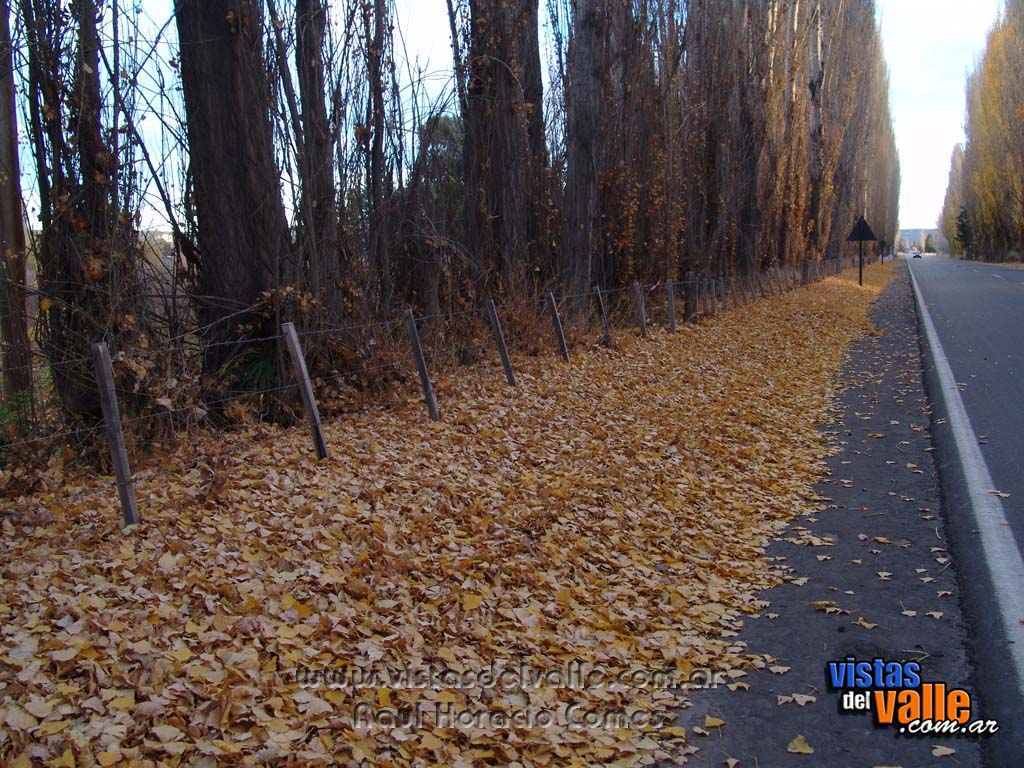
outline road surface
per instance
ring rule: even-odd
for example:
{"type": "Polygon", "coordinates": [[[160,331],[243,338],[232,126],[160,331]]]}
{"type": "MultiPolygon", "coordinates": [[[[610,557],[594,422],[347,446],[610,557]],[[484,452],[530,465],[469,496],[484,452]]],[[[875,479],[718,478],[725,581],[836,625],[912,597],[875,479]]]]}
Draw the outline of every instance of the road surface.
{"type": "Polygon", "coordinates": [[[1024,310],[1024,269],[928,257],[909,261],[918,290],[918,305],[929,395],[935,409],[933,428],[947,520],[963,587],[977,670],[977,684],[989,717],[997,717],[1004,728],[988,761],[996,766],[1017,764],[1024,741],[1021,713],[1024,709],[1024,534],[1024,310]]]}

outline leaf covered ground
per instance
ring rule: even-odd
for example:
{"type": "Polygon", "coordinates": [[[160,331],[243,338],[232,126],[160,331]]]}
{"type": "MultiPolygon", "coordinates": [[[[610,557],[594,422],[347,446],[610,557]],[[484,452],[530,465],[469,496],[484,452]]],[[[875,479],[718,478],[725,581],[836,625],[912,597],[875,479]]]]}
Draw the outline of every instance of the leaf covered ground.
{"type": "Polygon", "coordinates": [[[691,694],[651,682],[650,670],[672,671],[677,682],[706,667],[740,689],[745,670],[773,664],[734,639],[742,620],[765,609],[757,595],[787,576],[762,550],[809,503],[829,447],[820,432],[846,351],[870,329],[866,313],[893,266],[869,267],[863,289],[848,274],[647,340],[620,335],[616,349],[580,348],[569,365],[554,357],[515,360],[520,387],[509,390],[496,364],[481,365],[438,382],[444,422],[429,424],[419,401],[326,424],[331,459],[317,463],[305,429],[262,431],[230,438],[262,442],[233,452],[214,436],[192,440],[190,449],[152,460],[170,473],[139,484],[142,525],[123,534],[110,478],[65,477],[59,487],[22,501],[24,515],[3,518],[0,578],[0,761],[4,765],[261,764],[586,766],[647,764],[662,759],[686,760],[697,749],[669,714],[691,694]],[[380,673],[365,687],[303,684],[310,671],[380,673]],[[563,676],[572,667],[601,673],[601,685],[579,686],[563,676]],[[517,685],[485,685],[479,673],[514,670],[517,685]],[[459,722],[435,722],[435,705],[465,715],[459,722]],[[423,682],[424,670],[462,676],[423,682]],[[212,459],[182,472],[196,451],[212,459]],[[390,722],[411,712],[427,713],[420,721],[390,722]],[[356,723],[358,713],[372,712],[377,721],[356,723]],[[622,671],[636,674],[609,685],[622,671]]]}

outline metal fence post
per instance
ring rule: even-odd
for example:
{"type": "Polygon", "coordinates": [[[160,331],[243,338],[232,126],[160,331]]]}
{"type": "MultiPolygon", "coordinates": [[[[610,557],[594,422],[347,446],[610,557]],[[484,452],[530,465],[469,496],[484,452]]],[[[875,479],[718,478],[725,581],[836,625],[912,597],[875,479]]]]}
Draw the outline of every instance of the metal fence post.
{"type": "Polygon", "coordinates": [[[140,522],[133,481],[127,456],[119,407],[117,400],[112,367],[108,347],[104,341],[92,344],[92,350],[107,438],[111,454],[125,526],[133,525],[140,522]]]}
{"type": "Polygon", "coordinates": [[[423,351],[415,317],[411,308],[407,308],[405,312],[405,323],[410,342],[415,363],[417,367],[425,402],[427,406],[429,417],[434,421],[440,421],[440,414],[423,351]]]}

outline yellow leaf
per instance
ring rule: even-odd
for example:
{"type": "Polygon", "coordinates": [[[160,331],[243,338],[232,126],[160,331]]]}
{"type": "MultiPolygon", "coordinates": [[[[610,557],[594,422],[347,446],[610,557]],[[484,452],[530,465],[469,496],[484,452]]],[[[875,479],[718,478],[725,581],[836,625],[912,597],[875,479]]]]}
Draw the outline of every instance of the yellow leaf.
{"type": "Polygon", "coordinates": [[[26,711],[15,705],[10,708],[6,711],[4,722],[9,726],[17,730],[28,730],[37,726],[37,719],[31,715],[26,711]]]}
{"type": "Polygon", "coordinates": [[[813,754],[815,750],[809,744],[803,735],[798,735],[788,745],[787,750],[789,753],[802,754],[813,754]]]}
{"type": "Polygon", "coordinates": [[[44,736],[49,736],[59,732],[68,726],[70,722],[66,720],[58,720],[56,721],[46,721],[42,723],[38,732],[44,736]]]}
{"type": "Polygon", "coordinates": [[[706,715],[704,723],[704,728],[715,728],[724,726],[727,722],[719,718],[708,715],[706,715]]]}
{"type": "Polygon", "coordinates": [[[482,595],[470,593],[465,593],[462,600],[464,610],[476,610],[481,604],[483,599],[482,595]]]}
{"type": "Polygon", "coordinates": [[[103,751],[97,754],[97,760],[101,766],[109,766],[121,761],[122,755],[118,752],[103,751]]]}
{"type": "Polygon", "coordinates": [[[444,742],[432,734],[426,733],[421,737],[420,742],[426,749],[437,750],[444,748],[444,742]]]}
{"type": "Polygon", "coordinates": [[[936,745],[932,748],[931,752],[933,756],[940,757],[951,756],[955,754],[956,750],[948,747],[936,745]]]}
{"type": "Polygon", "coordinates": [[[46,762],[46,765],[52,768],[76,768],[76,762],[74,754],[71,748],[67,748],[60,757],[46,762]]]}
{"type": "Polygon", "coordinates": [[[107,708],[115,710],[126,710],[131,709],[135,706],[135,702],[132,697],[124,696],[120,696],[110,701],[107,708]]]}
{"type": "Polygon", "coordinates": [[[164,725],[162,726],[152,727],[151,732],[163,743],[175,741],[181,738],[184,734],[176,727],[168,725],[164,725]]]}
{"type": "Polygon", "coordinates": [[[41,719],[49,716],[53,712],[55,705],[55,701],[47,701],[33,700],[25,704],[24,708],[34,716],[41,719]]]}

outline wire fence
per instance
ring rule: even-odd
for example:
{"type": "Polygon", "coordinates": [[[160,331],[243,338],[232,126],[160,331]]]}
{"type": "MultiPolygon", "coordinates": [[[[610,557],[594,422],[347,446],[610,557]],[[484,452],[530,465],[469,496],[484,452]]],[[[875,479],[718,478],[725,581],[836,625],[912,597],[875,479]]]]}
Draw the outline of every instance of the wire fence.
{"type": "MultiPolygon", "coordinates": [[[[116,388],[113,367],[105,341],[94,345],[94,355],[31,365],[32,369],[54,371],[70,366],[91,367],[101,394],[103,417],[88,425],[69,425],[0,443],[0,458],[7,459],[17,450],[32,446],[52,447],[95,438],[96,433],[105,432],[127,525],[139,520],[133,493],[136,485],[165,476],[190,472],[205,461],[132,475],[129,469],[129,451],[136,455],[166,441],[146,438],[161,430],[150,427],[161,422],[176,441],[176,427],[217,424],[208,418],[234,403],[291,402],[293,416],[304,411],[320,459],[329,455],[320,420],[319,406],[333,387],[371,379],[389,370],[401,386],[417,377],[429,417],[435,420],[442,418],[431,373],[454,355],[443,329],[475,321],[478,325],[462,338],[471,338],[480,349],[491,346],[485,339],[489,334],[500,355],[510,385],[516,385],[512,354],[535,355],[556,350],[568,361],[574,348],[591,338],[596,329],[605,345],[613,344],[611,330],[632,326],[644,337],[649,327],[662,325],[670,329],[798,288],[854,266],[850,259],[840,259],[767,269],[738,275],[687,274],[681,279],[556,295],[550,292],[513,302],[417,316],[408,309],[402,317],[354,324],[315,327],[299,332],[287,322],[279,333],[194,344],[197,355],[215,348],[286,342],[290,359],[282,378],[262,386],[176,404],[158,390],[116,388]],[[385,331],[392,351],[405,326],[405,363],[398,356],[309,377],[302,341],[319,343],[332,337],[367,337],[381,348],[390,346],[374,335],[385,331]],[[149,412],[127,412],[123,405],[144,399],[149,412]],[[295,411],[295,392],[301,394],[302,411],[295,411]],[[420,337],[420,328],[428,330],[426,346],[420,337]],[[123,430],[128,427],[134,439],[125,440],[123,430]]],[[[354,399],[333,409],[335,415],[353,414],[409,402],[408,392],[400,399],[382,398],[372,390],[363,400],[354,399]]],[[[178,351],[180,341],[201,336],[202,328],[155,349],[134,350],[148,357],[178,351]]],[[[133,349],[118,349],[113,361],[126,366],[133,349]]],[[[251,440],[239,440],[230,448],[233,454],[259,444],[251,440]]],[[[4,376],[25,366],[0,370],[4,376]]],[[[96,488],[83,490],[78,495],[96,492],[96,488]]]]}

